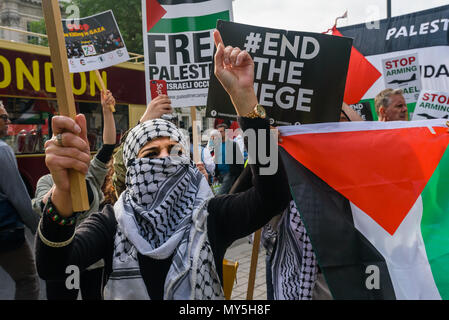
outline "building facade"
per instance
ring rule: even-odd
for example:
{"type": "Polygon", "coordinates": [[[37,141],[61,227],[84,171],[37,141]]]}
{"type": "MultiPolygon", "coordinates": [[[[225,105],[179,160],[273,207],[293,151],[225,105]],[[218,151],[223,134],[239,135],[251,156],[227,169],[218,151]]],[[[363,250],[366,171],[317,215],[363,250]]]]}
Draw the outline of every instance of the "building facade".
{"type": "MultiPolygon", "coordinates": [[[[42,0],[0,0],[0,26],[26,31],[30,31],[30,22],[39,21],[43,19],[42,4],[42,0]]],[[[30,43],[30,40],[37,37],[30,35],[0,28],[0,39],[8,40],[17,42],[30,43]]],[[[175,112],[183,129],[188,129],[191,125],[190,108],[178,108],[175,112]]],[[[202,108],[198,113],[198,118],[202,124],[202,130],[211,129],[214,124],[214,119],[205,118],[205,108],[202,108]]],[[[202,136],[204,144],[206,136],[202,136]]],[[[61,0],[64,2],[70,2],[67,0],[61,0]]]]}
{"type": "MultiPolygon", "coordinates": [[[[25,31],[30,31],[30,23],[34,21],[40,21],[43,17],[41,4],[42,4],[41,0],[2,0],[0,3],[0,26],[8,27],[25,31]]],[[[0,29],[0,39],[10,40],[18,42],[28,42],[30,36],[28,35],[12,31],[0,29]]]]}

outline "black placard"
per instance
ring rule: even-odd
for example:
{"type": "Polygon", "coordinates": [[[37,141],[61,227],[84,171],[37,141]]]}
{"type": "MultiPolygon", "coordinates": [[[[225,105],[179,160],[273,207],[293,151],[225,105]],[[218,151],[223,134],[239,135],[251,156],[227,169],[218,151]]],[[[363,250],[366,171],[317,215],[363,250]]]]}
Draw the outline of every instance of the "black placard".
{"type": "Polygon", "coordinates": [[[350,107],[358,113],[364,121],[373,121],[373,116],[370,103],[367,101],[363,102],[361,102],[348,106],[350,107]]]}
{"type": "MultiPolygon", "coordinates": [[[[220,32],[225,46],[232,46],[247,50],[254,60],[255,64],[255,90],[260,104],[264,106],[273,125],[284,125],[339,121],[352,45],[352,39],[313,33],[289,31],[252,26],[219,20],[216,27],[220,32]]],[[[228,95],[212,72],[211,74],[206,113],[208,117],[229,118],[236,118],[235,110],[228,95]]]]}

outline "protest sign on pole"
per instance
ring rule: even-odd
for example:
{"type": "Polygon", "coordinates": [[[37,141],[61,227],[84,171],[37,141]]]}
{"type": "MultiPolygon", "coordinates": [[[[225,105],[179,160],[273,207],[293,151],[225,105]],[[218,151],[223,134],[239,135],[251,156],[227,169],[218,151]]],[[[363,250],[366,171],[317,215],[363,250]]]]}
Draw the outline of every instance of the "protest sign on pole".
{"type": "MultiPolygon", "coordinates": [[[[330,122],[339,120],[352,44],[352,39],[341,37],[335,37],[323,34],[290,31],[252,26],[223,21],[219,21],[216,25],[223,39],[225,46],[233,46],[246,50],[253,58],[255,66],[254,88],[260,104],[265,107],[268,116],[272,125],[285,125],[302,123],[330,122]]],[[[213,73],[211,77],[206,114],[211,117],[228,118],[235,119],[236,115],[229,96],[213,73]]]]}
{"type": "Polygon", "coordinates": [[[441,92],[430,90],[423,90],[419,96],[413,115],[412,120],[421,120],[442,118],[447,119],[449,118],[449,92],[441,92]]]}
{"type": "MultiPolygon", "coordinates": [[[[70,78],[66,48],[65,49],[64,37],[61,22],[61,15],[59,5],[57,0],[42,0],[42,4],[45,20],[50,50],[57,97],[59,114],[75,118],[76,113],[75,103],[70,78]]],[[[89,210],[89,204],[85,179],[83,174],[74,170],[69,171],[71,197],[73,210],[77,212],[89,210]]]]}
{"type": "Polygon", "coordinates": [[[180,0],[175,1],[163,0],[142,0],[142,12],[146,81],[147,103],[151,101],[150,86],[150,80],[165,80],[167,84],[167,90],[173,107],[181,107],[202,106],[206,105],[208,88],[214,49],[213,34],[217,19],[232,20],[232,0],[210,0],[202,1],[180,0]]]}
{"type": "Polygon", "coordinates": [[[70,71],[72,73],[92,71],[109,67],[129,60],[129,55],[112,11],[110,10],[98,14],[76,20],[62,20],[65,40],[70,71]]]}
{"type": "Polygon", "coordinates": [[[419,67],[418,53],[412,54],[389,58],[382,60],[383,71],[383,75],[385,83],[385,88],[400,89],[403,91],[403,95],[407,104],[415,103],[418,99],[422,86],[421,81],[421,75],[419,67]]]}

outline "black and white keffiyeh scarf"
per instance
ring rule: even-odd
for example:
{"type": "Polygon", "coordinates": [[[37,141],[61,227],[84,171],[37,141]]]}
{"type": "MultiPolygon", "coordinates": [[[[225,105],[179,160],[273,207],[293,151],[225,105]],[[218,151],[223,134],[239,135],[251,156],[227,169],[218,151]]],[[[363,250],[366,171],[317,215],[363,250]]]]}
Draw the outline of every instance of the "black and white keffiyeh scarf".
{"type": "Polygon", "coordinates": [[[118,225],[114,243],[114,248],[112,272],[105,288],[105,299],[150,299],[140,272],[137,253],[157,260],[166,259],[174,255],[164,284],[164,299],[223,299],[223,294],[207,235],[207,204],[213,194],[205,178],[185,154],[187,144],[181,132],[170,122],[160,119],[156,119],[139,125],[130,132],[124,146],[124,161],[127,168],[126,181],[126,189],[115,204],[114,211],[118,225]],[[160,159],[136,158],[139,151],[147,142],[159,137],[168,137],[181,145],[185,152],[160,159]]]}
{"type": "Polygon", "coordinates": [[[274,256],[271,263],[273,284],[274,296],[274,300],[311,300],[318,272],[318,264],[309,238],[294,201],[292,200],[282,216],[279,228],[274,256]]]}

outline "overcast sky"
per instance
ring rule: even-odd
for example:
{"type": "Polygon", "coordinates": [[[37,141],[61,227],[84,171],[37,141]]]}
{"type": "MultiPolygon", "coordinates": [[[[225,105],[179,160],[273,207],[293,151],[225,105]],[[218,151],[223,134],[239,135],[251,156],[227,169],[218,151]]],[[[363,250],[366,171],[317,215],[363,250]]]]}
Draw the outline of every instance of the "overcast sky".
{"type": "MultiPolygon", "coordinates": [[[[372,21],[386,18],[386,0],[234,0],[233,4],[234,14],[234,22],[243,23],[253,25],[298,31],[323,32],[332,27],[336,18],[348,10],[348,18],[337,21],[339,27],[372,21]]],[[[392,15],[395,16],[449,4],[449,0],[392,0],[392,15]]]]}

